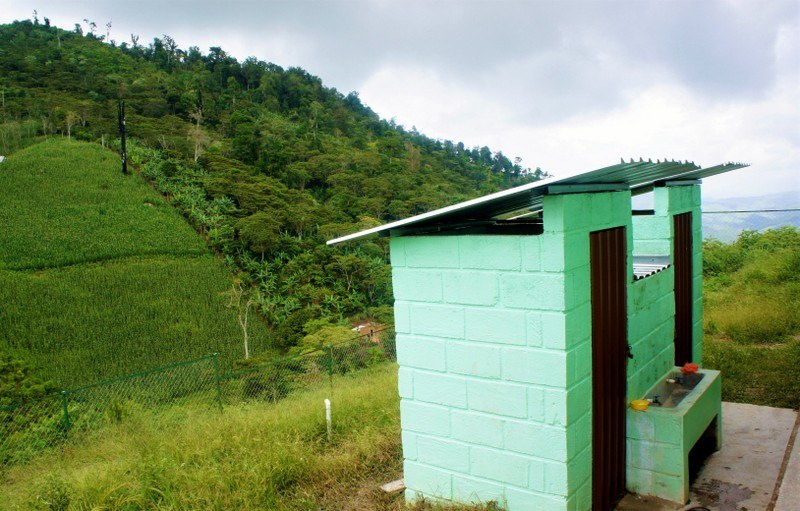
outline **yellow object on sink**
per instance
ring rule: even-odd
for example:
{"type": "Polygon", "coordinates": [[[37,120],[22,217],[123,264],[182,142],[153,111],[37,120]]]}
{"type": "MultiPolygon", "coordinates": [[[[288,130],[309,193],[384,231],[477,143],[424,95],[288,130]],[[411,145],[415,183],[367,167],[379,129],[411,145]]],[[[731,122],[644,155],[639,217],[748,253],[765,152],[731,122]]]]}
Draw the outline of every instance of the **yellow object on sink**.
{"type": "Polygon", "coordinates": [[[646,410],[649,406],[649,401],[642,399],[638,399],[640,400],[635,400],[631,401],[630,406],[635,410],[642,411],[646,410]]]}

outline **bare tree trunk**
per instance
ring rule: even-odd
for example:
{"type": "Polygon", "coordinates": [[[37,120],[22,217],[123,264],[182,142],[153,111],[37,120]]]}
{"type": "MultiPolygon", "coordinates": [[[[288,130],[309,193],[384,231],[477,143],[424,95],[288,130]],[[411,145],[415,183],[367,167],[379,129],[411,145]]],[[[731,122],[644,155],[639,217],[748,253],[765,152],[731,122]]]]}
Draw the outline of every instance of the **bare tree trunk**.
{"type": "Polygon", "coordinates": [[[125,107],[124,100],[120,100],[118,106],[118,118],[121,141],[121,152],[122,174],[128,174],[127,165],[126,136],[125,107]]]}

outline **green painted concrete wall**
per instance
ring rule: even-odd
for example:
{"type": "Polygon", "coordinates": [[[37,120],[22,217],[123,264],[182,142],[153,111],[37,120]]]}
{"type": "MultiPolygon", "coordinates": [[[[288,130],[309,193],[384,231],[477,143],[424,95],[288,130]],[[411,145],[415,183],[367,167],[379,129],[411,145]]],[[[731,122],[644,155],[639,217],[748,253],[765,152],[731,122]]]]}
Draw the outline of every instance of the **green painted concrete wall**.
{"type": "Polygon", "coordinates": [[[693,313],[693,358],[695,363],[702,364],[702,236],[701,193],[699,185],[659,187],[654,189],[654,215],[633,216],[632,220],[633,230],[633,255],[668,255],[674,260],[673,227],[673,215],[691,212],[694,244],[693,269],[694,284],[693,289],[694,296],[693,313]]]}
{"type": "MultiPolygon", "coordinates": [[[[650,407],[645,412],[628,409],[627,426],[628,435],[627,446],[627,485],[629,490],[638,494],[655,496],[683,504],[689,500],[689,471],[688,456],[691,449],[716,416],[721,419],[721,381],[719,372],[704,370],[705,376],[698,386],[675,408],[650,407]]],[[[716,429],[718,448],[721,443],[721,420],[717,420],[716,429]]]]}
{"type": "MultiPolygon", "coordinates": [[[[671,253],[671,214],[699,206],[699,188],[685,187],[656,190],[657,212],[646,225],[632,216],[629,192],[554,195],[544,197],[544,233],[537,236],[413,236],[390,239],[394,291],[406,496],[411,500],[422,497],[468,502],[498,500],[510,509],[585,510],[591,509],[591,330],[589,232],[621,226],[626,227],[628,250],[643,253],[671,253]]],[[[635,356],[628,368],[628,394],[631,399],[639,398],[672,367],[674,322],[673,271],[669,269],[634,283],[631,257],[627,262],[629,339],[635,356]]]]}

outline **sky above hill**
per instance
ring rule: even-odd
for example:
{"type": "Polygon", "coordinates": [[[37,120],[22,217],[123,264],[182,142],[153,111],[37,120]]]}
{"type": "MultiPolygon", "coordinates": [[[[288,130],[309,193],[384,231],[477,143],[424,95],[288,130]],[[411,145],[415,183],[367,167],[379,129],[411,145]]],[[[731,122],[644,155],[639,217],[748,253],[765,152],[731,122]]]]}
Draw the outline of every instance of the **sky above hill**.
{"type": "Polygon", "coordinates": [[[285,67],[300,66],[342,92],[357,91],[363,101],[380,115],[433,137],[492,147],[510,157],[521,156],[524,164],[561,176],[618,162],[620,157],[688,159],[705,166],[732,160],[752,163],[752,167],[706,180],[703,193],[710,197],[737,197],[796,191],[800,203],[800,3],[796,0],[551,1],[323,0],[264,1],[40,0],[0,0],[0,23],[33,17],[33,9],[59,27],[70,29],[87,19],[97,23],[97,34],[106,34],[105,24],[111,20],[110,39],[130,42],[131,34],[137,34],[141,45],[167,33],[183,48],[219,46],[240,60],[252,55],[285,67]]]}

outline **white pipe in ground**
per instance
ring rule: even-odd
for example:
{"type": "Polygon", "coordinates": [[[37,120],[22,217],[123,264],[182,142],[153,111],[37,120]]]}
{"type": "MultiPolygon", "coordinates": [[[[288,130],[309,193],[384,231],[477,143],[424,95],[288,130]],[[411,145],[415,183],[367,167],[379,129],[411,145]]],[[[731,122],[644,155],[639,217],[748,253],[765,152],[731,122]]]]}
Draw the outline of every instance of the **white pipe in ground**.
{"type": "Polygon", "coordinates": [[[324,399],[327,428],[327,437],[328,441],[331,441],[332,435],[331,407],[331,403],[329,399],[324,399]]]}

